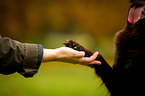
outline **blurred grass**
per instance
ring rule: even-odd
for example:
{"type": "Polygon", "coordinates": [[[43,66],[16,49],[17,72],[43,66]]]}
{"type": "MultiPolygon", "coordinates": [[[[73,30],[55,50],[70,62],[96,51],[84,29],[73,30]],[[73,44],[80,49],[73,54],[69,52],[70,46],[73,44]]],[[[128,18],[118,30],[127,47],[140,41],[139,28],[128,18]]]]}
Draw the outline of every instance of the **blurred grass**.
{"type": "MultiPolygon", "coordinates": [[[[94,51],[99,51],[111,65],[112,63],[115,49],[113,41],[114,35],[117,31],[123,28],[126,23],[126,21],[128,10],[128,0],[111,0],[108,2],[105,0],[85,0],[81,1],[75,0],[30,0],[1,0],[0,7],[1,8],[0,13],[0,35],[5,36],[18,40],[22,42],[33,43],[38,43],[42,44],[46,48],[57,48],[63,46],[61,43],[68,39],[74,40],[78,42],[87,48],[94,51]]],[[[41,66],[38,74],[32,78],[25,78],[17,73],[13,74],[7,76],[0,74],[0,86],[1,84],[0,92],[0,96],[53,96],[109,96],[110,94],[101,80],[98,76],[96,76],[93,69],[83,66],[64,63],[53,62],[49,62],[41,66]]]]}
{"type": "Polygon", "coordinates": [[[21,76],[17,73],[9,75],[9,76],[4,75],[0,75],[0,83],[1,87],[0,92],[0,96],[109,96],[109,93],[99,77],[95,75],[94,70],[85,66],[69,64],[68,63],[50,62],[48,63],[43,63],[40,69],[38,74],[32,78],[25,78],[21,76]]]}
{"type": "MultiPolygon", "coordinates": [[[[8,76],[0,74],[0,86],[1,84],[0,92],[0,96],[110,96],[110,95],[106,87],[102,81],[99,77],[95,75],[94,69],[92,69],[88,67],[80,65],[75,65],[67,63],[57,62],[49,62],[47,63],[42,63],[42,64],[37,75],[32,78],[25,78],[21,76],[21,75],[17,73],[9,75],[8,76]]],[[[46,34],[42,41],[41,41],[45,48],[55,48],[63,46],[61,43],[66,40],[69,39],[75,40],[87,48],[94,51],[98,51],[104,56],[107,61],[109,61],[110,65],[113,60],[114,55],[114,51],[113,40],[111,39],[103,38],[99,41],[95,43],[94,39],[90,36],[87,34],[57,34],[54,33],[50,34],[46,34]]]]}

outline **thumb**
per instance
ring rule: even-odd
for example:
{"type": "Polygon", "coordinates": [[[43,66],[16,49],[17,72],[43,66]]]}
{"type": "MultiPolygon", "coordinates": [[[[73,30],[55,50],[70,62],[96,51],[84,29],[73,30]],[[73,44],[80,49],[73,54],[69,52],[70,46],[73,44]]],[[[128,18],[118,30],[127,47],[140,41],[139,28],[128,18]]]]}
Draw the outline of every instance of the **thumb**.
{"type": "Polygon", "coordinates": [[[85,56],[85,52],[83,51],[76,51],[76,50],[72,53],[74,58],[80,58],[85,56]]]}

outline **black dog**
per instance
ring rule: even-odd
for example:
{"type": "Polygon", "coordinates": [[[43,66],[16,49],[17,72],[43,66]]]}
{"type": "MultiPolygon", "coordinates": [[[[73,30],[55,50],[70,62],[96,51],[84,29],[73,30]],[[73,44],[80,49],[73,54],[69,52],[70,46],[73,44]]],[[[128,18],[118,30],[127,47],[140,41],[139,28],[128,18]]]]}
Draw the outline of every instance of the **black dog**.
{"type": "MultiPolygon", "coordinates": [[[[128,19],[127,26],[125,29],[126,30],[121,31],[116,34],[116,40],[115,38],[116,44],[116,51],[114,63],[112,68],[110,67],[103,57],[99,54],[97,58],[95,59],[101,61],[102,64],[100,65],[93,65],[97,74],[101,77],[103,81],[106,85],[112,96],[140,96],[144,94],[143,90],[145,82],[144,80],[145,72],[144,70],[145,66],[145,0],[130,0],[131,5],[129,9],[128,19]]],[[[66,46],[80,51],[85,51],[87,57],[91,56],[94,52],[89,50],[88,50],[76,42],[71,40],[67,40],[65,43],[66,46]]]]}

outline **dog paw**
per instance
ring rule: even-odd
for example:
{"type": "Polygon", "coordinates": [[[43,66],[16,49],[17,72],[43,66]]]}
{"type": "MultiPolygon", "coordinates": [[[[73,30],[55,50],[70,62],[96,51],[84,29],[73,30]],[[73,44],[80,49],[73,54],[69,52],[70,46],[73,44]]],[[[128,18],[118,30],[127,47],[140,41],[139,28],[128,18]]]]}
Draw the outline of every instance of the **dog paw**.
{"type": "Polygon", "coordinates": [[[67,40],[64,42],[62,43],[67,47],[71,48],[78,51],[85,51],[83,46],[82,46],[78,43],[72,40],[67,40]]]}

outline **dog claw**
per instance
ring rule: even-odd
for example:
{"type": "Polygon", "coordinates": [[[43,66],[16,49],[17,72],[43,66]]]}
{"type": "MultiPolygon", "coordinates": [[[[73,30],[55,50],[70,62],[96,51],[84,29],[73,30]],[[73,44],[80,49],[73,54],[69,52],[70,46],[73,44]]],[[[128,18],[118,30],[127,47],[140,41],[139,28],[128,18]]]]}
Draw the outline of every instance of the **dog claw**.
{"type": "Polygon", "coordinates": [[[61,44],[68,44],[68,42],[64,42],[61,44]]]}
{"type": "Polygon", "coordinates": [[[76,45],[74,48],[75,49],[77,49],[76,45]]]}
{"type": "Polygon", "coordinates": [[[63,44],[67,47],[69,47],[69,42],[64,42],[61,44],[63,44]]]}

